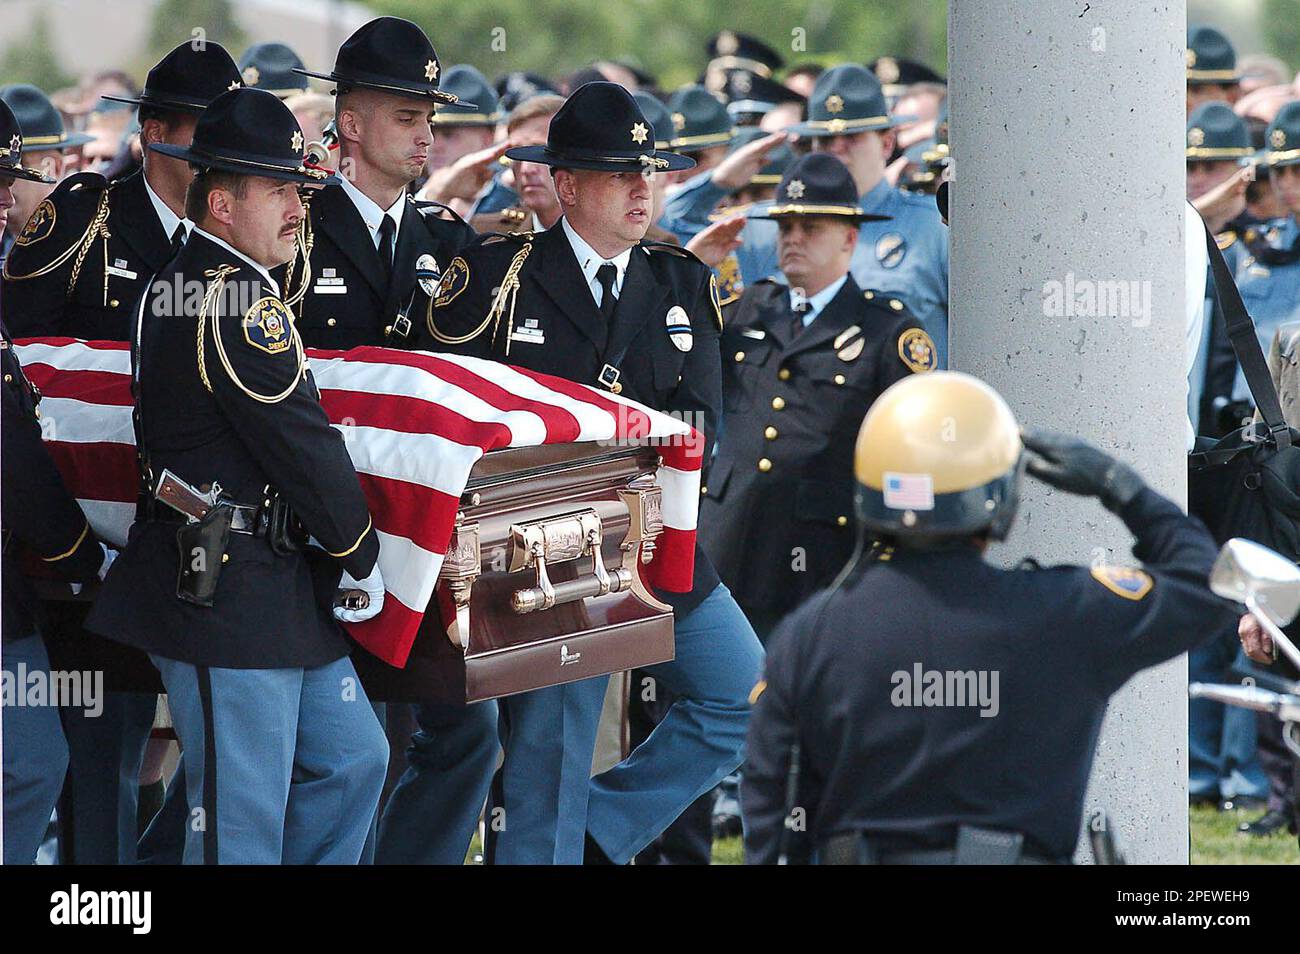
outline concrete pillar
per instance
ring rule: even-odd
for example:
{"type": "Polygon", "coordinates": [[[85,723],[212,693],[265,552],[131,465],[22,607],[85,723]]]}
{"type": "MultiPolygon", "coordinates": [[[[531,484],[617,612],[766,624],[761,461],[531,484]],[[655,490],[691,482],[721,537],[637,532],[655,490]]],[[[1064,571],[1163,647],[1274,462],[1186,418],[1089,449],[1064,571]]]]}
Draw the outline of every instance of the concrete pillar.
{"type": "MultiPolygon", "coordinates": [[[[1022,422],[1076,433],[1135,464],[1156,489],[1185,503],[1184,222],[1184,4],[1179,0],[1138,4],[1108,0],[955,0],[949,4],[950,117],[955,179],[951,187],[950,346],[952,366],[985,379],[1005,396],[1022,422]]],[[[1102,733],[1084,817],[1104,809],[1131,863],[1186,863],[1188,855],[1185,656],[1138,676],[1113,699],[1102,733]]],[[[1130,535],[1098,503],[1060,494],[1028,479],[1017,531],[991,557],[1011,562],[1028,553],[1043,562],[1131,562],[1130,535]]]]}

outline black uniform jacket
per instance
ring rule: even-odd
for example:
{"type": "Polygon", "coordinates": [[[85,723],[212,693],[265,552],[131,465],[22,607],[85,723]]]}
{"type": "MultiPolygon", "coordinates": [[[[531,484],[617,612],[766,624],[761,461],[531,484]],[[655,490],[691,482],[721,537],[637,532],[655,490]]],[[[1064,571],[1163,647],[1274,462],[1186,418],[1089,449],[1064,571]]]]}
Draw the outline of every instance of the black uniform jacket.
{"type": "Polygon", "coordinates": [[[96,173],[80,173],[65,179],[37,208],[17,238],[5,264],[2,288],[4,314],[14,337],[68,336],[89,340],[127,341],[136,307],[152,276],[172,258],[171,237],[166,234],[146,190],[142,170],[111,183],[96,173]]]}
{"type": "Polygon", "coordinates": [[[36,634],[39,603],[30,580],[23,578],[24,560],[33,560],[66,580],[94,581],[104,555],[80,507],[66,487],[43,442],[37,411],[37,395],[24,375],[7,336],[0,337],[0,365],[3,369],[3,384],[0,388],[3,410],[0,487],[3,534],[2,596],[3,604],[2,639],[8,641],[36,634]]]}
{"type": "MultiPolygon", "coordinates": [[[[606,364],[617,369],[621,396],[684,418],[705,436],[705,461],[722,404],[718,341],[721,318],[710,270],[690,253],[676,247],[643,242],[632,249],[610,329],[597,306],[560,222],[545,232],[484,236],[449,264],[431,302],[426,302],[419,348],[474,355],[596,386],[606,364]],[[488,317],[504,278],[517,261],[519,283],[511,315],[508,303],[499,320],[488,317]]],[[[717,574],[697,546],[693,591],[689,594],[657,594],[682,616],[694,607],[718,585],[717,574]]]]}
{"type": "Polygon", "coordinates": [[[765,681],[757,686],[742,793],[747,818],[746,851],[750,862],[772,863],[778,855],[791,743],[802,747],[796,806],[806,810],[806,832],[792,836],[792,855],[803,856],[829,836],[856,831],[917,847],[950,847],[959,824],[1022,832],[1027,853],[1068,860],[1079,834],[1086,785],[1107,700],[1135,673],[1234,630],[1238,612],[1206,586],[1216,549],[1204,526],[1154,491],[1146,488],[1119,514],[1136,539],[1134,553],[1143,567],[1068,567],[1003,569],[986,562],[973,546],[928,552],[898,547],[863,565],[838,591],[820,594],[785,620],[769,642],[765,681]]]}
{"type": "Polygon", "coordinates": [[[772,281],[759,282],[724,309],[723,356],[724,419],[700,512],[700,539],[725,583],[745,610],[781,613],[790,610],[816,590],[829,584],[851,553],[855,538],[853,456],[857,433],[870,404],[894,381],[934,367],[934,346],[917,320],[896,300],[859,289],[850,276],[809,326],[794,334],[789,287],[772,281]]]}
{"type": "MultiPolygon", "coordinates": [[[[237,504],[258,505],[268,484],[286,498],[311,535],[358,580],[370,574],[379,547],[359,481],[340,434],[329,425],[310,372],[302,365],[288,312],[251,265],[196,231],[142,304],[142,329],[138,352],[138,402],[143,440],[154,476],[166,468],[198,488],[216,481],[237,504]],[[223,266],[231,268],[211,315],[167,314],[166,294],[175,273],[189,282],[223,266]]],[[[265,538],[232,532],[212,608],[193,605],[176,596],[179,558],[176,523],[138,519],[126,547],[112,568],[86,627],[147,651],[194,664],[235,668],[280,668],[321,665],[347,653],[347,645],[330,612],[331,586],[315,591],[306,551],[276,556],[265,538]]]]}
{"type": "MultiPolygon", "coordinates": [[[[332,185],[309,197],[310,274],[305,297],[293,305],[302,339],[310,347],[344,350],[363,345],[410,347],[415,335],[404,322],[420,277],[431,289],[455,253],[475,235],[471,227],[443,205],[407,199],[396,241],[392,278],[387,280],[373,238],[354,202],[340,185],[332,185]]],[[[286,294],[295,297],[304,276],[301,252],[291,266],[292,274],[286,294]]],[[[418,326],[423,314],[409,317],[418,326]]],[[[283,270],[274,274],[284,286],[283,270]]]]}

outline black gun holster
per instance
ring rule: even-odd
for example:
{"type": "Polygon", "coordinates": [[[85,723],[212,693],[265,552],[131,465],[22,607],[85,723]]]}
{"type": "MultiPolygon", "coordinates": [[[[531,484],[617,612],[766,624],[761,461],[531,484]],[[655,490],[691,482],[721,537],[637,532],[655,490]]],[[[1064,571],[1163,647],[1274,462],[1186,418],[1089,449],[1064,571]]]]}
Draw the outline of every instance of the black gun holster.
{"type": "Polygon", "coordinates": [[[213,606],[218,581],[227,549],[235,509],[229,502],[219,502],[212,506],[201,520],[187,524],[176,531],[179,550],[179,568],[177,582],[177,597],[198,606],[209,607],[213,606]]]}

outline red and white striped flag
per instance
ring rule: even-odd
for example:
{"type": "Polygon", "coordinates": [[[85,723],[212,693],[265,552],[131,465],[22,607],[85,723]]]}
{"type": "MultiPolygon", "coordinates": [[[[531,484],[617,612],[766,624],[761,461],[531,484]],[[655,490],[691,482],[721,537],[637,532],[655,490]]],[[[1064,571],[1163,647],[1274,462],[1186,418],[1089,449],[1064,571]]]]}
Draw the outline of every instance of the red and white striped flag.
{"type": "MultiPolygon", "coordinates": [[[[404,665],[438,578],[459,502],[474,465],[485,452],[499,448],[588,441],[656,443],[663,462],[658,472],[664,527],[651,563],[643,567],[646,583],[672,593],[691,589],[702,445],[699,434],[689,424],[620,397],[573,382],[475,358],[363,347],[344,352],[309,349],[308,356],[327,416],[342,433],[359,476],[381,544],[379,562],[386,588],[385,607],[375,619],[347,627],[358,643],[394,666],[404,665]]],[[[129,350],[125,343],[43,338],[20,341],[17,352],[28,377],[41,391],[43,432],[55,462],[99,537],[116,546],[123,545],[134,516],[138,483],[131,413],[129,350]]]]}

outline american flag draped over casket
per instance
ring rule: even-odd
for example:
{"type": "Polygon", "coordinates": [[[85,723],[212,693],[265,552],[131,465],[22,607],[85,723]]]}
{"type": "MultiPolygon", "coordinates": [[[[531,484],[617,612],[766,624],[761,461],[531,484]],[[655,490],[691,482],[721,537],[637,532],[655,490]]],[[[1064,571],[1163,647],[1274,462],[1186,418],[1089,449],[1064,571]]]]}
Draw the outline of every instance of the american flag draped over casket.
{"type": "MultiPolygon", "coordinates": [[[[670,592],[688,592],[691,587],[701,464],[699,435],[687,423],[586,385],[474,358],[366,347],[345,351],[307,351],[324,408],[332,424],[342,432],[366,496],[381,544],[379,563],[387,591],[383,610],[375,619],[347,627],[354,638],[378,657],[398,667],[405,663],[441,569],[460,498],[474,465],[488,451],[501,448],[588,441],[657,443],[663,463],[656,475],[663,492],[663,532],[654,561],[642,568],[646,583],[670,592]]],[[[125,343],[43,338],[18,342],[18,355],[30,380],[42,391],[42,428],[51,454],[98,536],[117,547],[123,545],[134,516],[138,481],[131,413],[129,349],[125,343]]]]}

